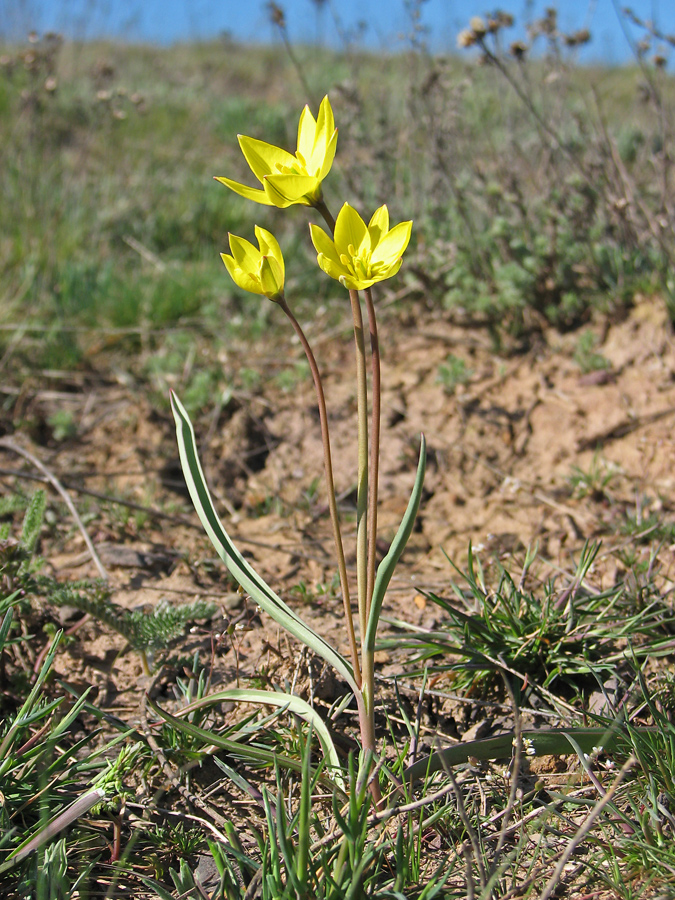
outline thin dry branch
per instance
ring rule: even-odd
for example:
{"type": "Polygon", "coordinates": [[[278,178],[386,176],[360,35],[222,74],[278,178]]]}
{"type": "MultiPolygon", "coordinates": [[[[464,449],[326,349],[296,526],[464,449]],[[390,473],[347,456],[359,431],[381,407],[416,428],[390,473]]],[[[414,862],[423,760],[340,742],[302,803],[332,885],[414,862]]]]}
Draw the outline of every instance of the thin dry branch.
{"type": "Polygon", "coordinates": [[[80,517],[70,495],[58,478],[32,453],[19,445],[10,437],[2,437],[0,441],[0,446],[5,448],[23,457],[40,472],[59,494],[66,504],[81,533],[93,561],[97,568],[102,579],[108,581],[108,574],[80,517]]]}
{"type": "Polygon", "coordinates": [[[631,754],[619,772],[614,782],[603,798],[595,805],[565,849],[550,879],[538,900],[548,900],[552,895],[559,885],[565,866],[575,851],[590,831],[598,817],[612,801],[620,785],[636,761],[635,757],[631,754]]]}

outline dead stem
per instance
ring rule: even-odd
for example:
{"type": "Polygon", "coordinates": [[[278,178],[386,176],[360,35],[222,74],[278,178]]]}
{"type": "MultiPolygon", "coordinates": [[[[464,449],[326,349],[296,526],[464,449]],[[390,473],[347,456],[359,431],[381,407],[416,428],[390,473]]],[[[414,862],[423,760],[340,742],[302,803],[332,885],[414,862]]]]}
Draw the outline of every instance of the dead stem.
{"type": "Polygon", "coordinates": [[[594,823],[604,810],[612,801],[617,790],[636,761],[635,755],[631,754],[619,772],[614,782],[602,799],[597,802],[565,849],[550,879],[538,900],[548,900],[560,885],[560,881],[564,871],[565,866],[575,851],[590,831],[594,823]]]}
{"type": "Polygon", "coordinates": [[[0,441],[1,446],[25,458],[39,471],[58,492],[66,504],[82,535],[91,557],[103,580],[108,580],[108,574],[101,561],[99,556],[70,496],[56,476],[34,455],[19,445],[11,437],[2,437],[0,441]]]}

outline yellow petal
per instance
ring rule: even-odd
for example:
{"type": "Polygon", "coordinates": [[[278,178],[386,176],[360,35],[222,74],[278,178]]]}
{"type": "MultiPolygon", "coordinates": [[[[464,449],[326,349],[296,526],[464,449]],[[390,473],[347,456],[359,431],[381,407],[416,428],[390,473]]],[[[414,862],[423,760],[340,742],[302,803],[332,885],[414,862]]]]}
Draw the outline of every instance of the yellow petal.
{"type": "Polygon", "coordinates": [[[320,198],[321,194],[320,181],[316,178],[303,175],[270,175],[265,177],[263,182],[266,193],[275,206],[282,208],[298,203],[304,205],[309,205],[320,198]]]}
{"type": "Polygon", "coordinates": [[[379,243],[375,246],[371,255],[371,266],[379,263],[392,264],[400,258],[407,247],[410,239],[412,226],[412,221],[407,221],[397,225],[382,238],[379,243]]]}
{"type": "Polygon", "coordinates": [[[370,287],[374,283],[374,280],[362,280],[350,274],[349,275],[343,276],[339,278],[340,283],[346,288],[350,290],[361,290],[370,287]]]}
{"type": "Polygon", "coordinates": [[[298,127],[297,149],[307,162],[310,159],[315,145],[316,129],[316,122],[308,106],[305,106],[301,114],[298,127]]]}
{"type": "Polygon", "coordinates": [[[233,234],[228,235],[232,256],[237,266],[246,271],[255,272],[259,264],[261,253],[250,242],[233,234]]]}
{"type": "Polygon", "coordinates": [[[260,271],[260,283],[262,293],[271,300],[280,300],[283,296],[283,287],[284,281],[283,274],[276,260],[270,256],[263,256],[261,260],[260,271]]]}
{"type": "Polygon", "coordinates": [[[320,226],[310,224],[310,232],[312,241],[317,252],[325,256],[337,265],[340,265],[340,258],[337,252],[333,241],[320,226]]]}
{"type": "Polygon", "coordinates": [[[343,277],[349,276],[352,274],[343,265],[322,253],[319,253],[317,257],[317,261],[321,269],[327,274],[334,279],[342,282],[343,277]]]}
{"type": "Polygon", "coordinates": [[[266,175],[280,172],[285,168],[297,166],[297,159],[286,151],[266,142],[245,136],[239,135],[238,139],[242,152],[254,174],[262,182],[266,175]]]}
{"type": "Polygon", "coordinates": [[[221,253],[221,258],[227,269],[230,275],[234,280],[234,272],[236,268],[236,264],[232,256],[228,255],[224,253],[221,253]]]}
{"type": "Polygon", "coordinates": [[[352,255],[349,249],[351,245],[357,255],[361,252],[363,244],[366,250],[370,249],[369,244],[370,240],[366,225],[358,213],[346,202],[338,214],[335,227],[335,248],[339,254],[352,255]]]}
{"type": "Polygon", "coordinates": [[[312,156],[312,161],[308,165],[311,172],[316,172],[316,168],[320,165],[317,175],[322,181],[329,172],[333,163],[336,151],[338,134],[338,130],[335,129],[324,152],[322,160],[319,161],[318,153],[316,159],[312,156]]]}
{"type": "Polygon", "coordinates": [[[369,223],[368,228],[371,239],[371,247],[374,249],[384,235],[386,235],[389,229],[389,216],[387,206],[385,205],[376,210],[369,223]]]}
{"type": "Polygon", "coordinates": [[[322,152],[325,150],[335,130],[334,116],[328,96],[326,95],[322,100],[317,118],[314,146],[318,148],[322,148],[322,152]]]}
{"type": "Polygon", "coordinates": [[[261,295],[262,291],[259,277],[249,272],[245,272],[238,266],[233,258],[225,254],[220,255],[231,277],[235,284],[244,290],[261,295]]]}
{"type": "Polygon", "coordinates": [[[256,225],[255,232],[257,238],[262,256],[271,256],[275,261],[281,272],[281,282],[283,285],[283,280],[285,276],[285,266],[283,256],[278,242],[272,233],[256,225]]]}
{"type": "Polygon", "coordinates": [[[402,259],[400,256],[391,266],[387,267],[385,271],[381,273],[380,277],[376,278],[373,283],[385,280],[394,276],[398,272],[401,267],[402,263],[402,259]]]}
{"type": "Polygon", "coordinates": [[[270,206],[274,205],[263,190],[243,185],[223,177],[216,177],[215,180],[219,181],[239,195],[247,199],[261,204],[270,206]]]}
{"type": "Polygon", "coordinates": [[[307,158],[307,170],[312,174],[316,174],[323,179],[329,172],[334,158],[337,141],[337,131],[335,127],[333,113],[327,95],[322,102],[316,124],[314,144],[311,153],[307,158]]]}

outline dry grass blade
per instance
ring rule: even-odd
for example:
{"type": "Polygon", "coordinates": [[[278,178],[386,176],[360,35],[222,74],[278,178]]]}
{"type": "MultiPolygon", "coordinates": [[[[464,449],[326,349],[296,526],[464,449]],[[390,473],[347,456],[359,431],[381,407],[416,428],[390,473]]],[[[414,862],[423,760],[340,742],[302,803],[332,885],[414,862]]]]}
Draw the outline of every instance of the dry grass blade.
{"type": "Polygon", "coordinates": [[[31,463],[49,482],[64,500],[77,526],[80,531],[93,561],[102,579],[108,581],[108,574],[80,517],[69,493],[57,478],[34,454],[22,447],[9,437],[0,437],[0,446],[5,448],[21,456],[31,463]]]}
{"type": "Polygon", "coordinates": [[[618,773],[613,783],[604,795],[594,806],[565,849],[549,881],[538,900],[548,900],[560,885],[565,866],[575,851],[582,843],[593,827],[599,817],[612,802],[618,789],[636,762],[636,758],[631,754],[618,773]]]}

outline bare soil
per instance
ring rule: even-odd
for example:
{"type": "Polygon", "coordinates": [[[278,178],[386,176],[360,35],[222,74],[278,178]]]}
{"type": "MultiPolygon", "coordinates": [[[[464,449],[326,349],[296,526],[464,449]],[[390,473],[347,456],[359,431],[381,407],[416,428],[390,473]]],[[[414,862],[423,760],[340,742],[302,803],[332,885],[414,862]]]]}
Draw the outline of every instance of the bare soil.
{"type": "MultiPolygon", "coordinates": [[[[577,353],[579,334],[542,333],[527,352],[496,355],[485,332],[453,324],[443,317],[387,315],[380,326],[383,361],[383,439],[380,487],[380,551],[385,552],[406,505],[413,482],[420,432],[425,431],[430,451],[424,498],[415,530],[387,597],[385,615],[428,627],[440,613],[423,594],[428,589],[447,594],[456,575],[446,557],[462,568],[470,543],[487,563],[498,558],[517,576],[527,547],[536,544],[545,570],[565,579],[586,540],[604,541],[593,575],[597,587],[609,587],[627,574],[615,548],[634,539],[621,533],[628,520],[674,522],[675,472],[675,339],[659,298],[640,298],[624,321],[597,325],[595,351],[606,359],[606,368],[584,372],[577,353]],[[455,386],[442,384],[438,372],[449,353],[464,360],[468,380],[455,386]],[[587,475],[580,488],[573,480],[575,467],[587,475]]],[[[37,373],[6,389],[12,411],[1,413],[0,430],[37,456],[72,496],[112,583],[114,602],[133,608],[204,597],[214,600],[220,610],[211,622],[197,623],[178,649],[184,659],[197,650],[213,664],[213,684],[251,683],[253,678],[296,683],[307,693],[308,660],[269,619],[239,595],[200,528],[183,486],[172,422],[166,406],[159,411],[135,381],[104,358],[92,356],[90,370],[71,373],[37,373]],[[76,436],[56,441],[50,420],[65,409],[77,424],[76,436]],[[105,501],[117,497],[142,509],[105,501]],[[244,625],[227,637],[228,625],[244,625]]],[[[333,588],[335,567],[323,488],[321,442],[312,384],[307,377],[285,392],[272,377],[301,357],[289,337],[270,347],[229,349],[224,366],[244,365],[262,373],[261,387],[207,413],[195,421],[206,471],[228,530],[263,576],[326,637],[346,652],[341,601],[333,588]]],[[[58,674],[77,686],[97,685],[97,704],[134,720],[145,683],[139,658],[119,635],[91,619],[81,625],[55,663],[58,674]]],[[[355,403],[352,341],[346,328],[315,340],[330,411],[336,480],[344,515],[348,562],[354,563],[355,403]]],[[[54,506],[40,549],[48,571],[62,581],[99,576],[81,534],[64,507],[54,506]]],[[[22,490],[37,471],[7,447],[0,448],[3,491],[22,490]]],[[[659,584],[665,594],[674,582],[672,547],[660,550],[659,584]]],[[[313,666],[312,691],[328,700],[341,688],[313,666]]],[[[79,612],[45,607],[45,616],[70,627],[81,619],[79,612]]],[[[383,675],[400,671],[402,659],[382,650],[377,657],[383,675]]],[[[477,717],[463,716],[455,736],[476,727],[477,717]]],[[[648,533],[640,553],[650,553],[648,533]]]]}

